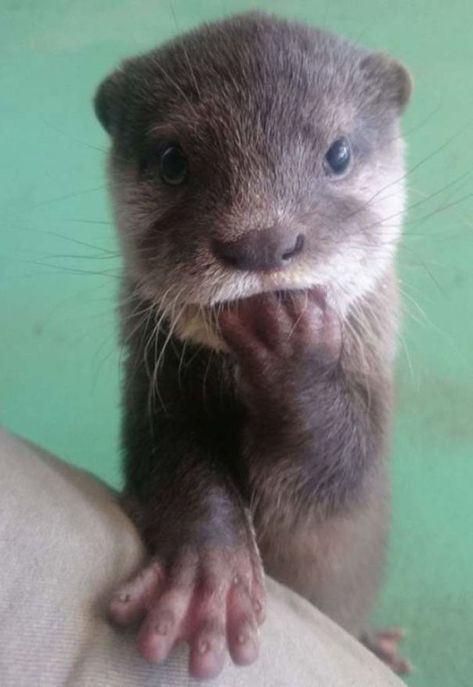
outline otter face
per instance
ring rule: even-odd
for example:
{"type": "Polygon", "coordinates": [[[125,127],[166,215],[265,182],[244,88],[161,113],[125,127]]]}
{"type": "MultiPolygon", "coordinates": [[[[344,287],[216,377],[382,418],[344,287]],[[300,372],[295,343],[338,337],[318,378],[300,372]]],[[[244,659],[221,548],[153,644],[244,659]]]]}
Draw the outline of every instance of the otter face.
{"type": "Polygon", "coordinates": [[[373,288],[392,260],[400,232],[404,204],[403,149],[398,120],[410,96],[410,78],[403,66],[383,55],[362,50],[330,34],[260,14],[247,14],[205,27],[177,39],[148,54],[127,61],[100,86],[95,101],[97,115],[113,139],[109,167],[116,219],[123,247],[127,273],[145,296],[164,309],[177,306],[202,309],[263,291],[322,287],[342,312],[351,301],[373,288]]]}

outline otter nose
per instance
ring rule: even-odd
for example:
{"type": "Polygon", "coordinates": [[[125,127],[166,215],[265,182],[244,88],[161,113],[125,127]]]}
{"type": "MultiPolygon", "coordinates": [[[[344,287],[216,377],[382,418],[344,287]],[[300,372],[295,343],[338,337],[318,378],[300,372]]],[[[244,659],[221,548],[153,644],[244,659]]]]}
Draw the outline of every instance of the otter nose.
{"type": "Polygon", "coordinates": [[[230,242],[218,241],[214,242],[214,251],[216,256],[225,264],[240,270],[251,271],[269,271],[286,267],[293,259],[302,252],[304,245],[304,235],[291,232],[278,227],[249,232],[235,241],[230,242]]]}

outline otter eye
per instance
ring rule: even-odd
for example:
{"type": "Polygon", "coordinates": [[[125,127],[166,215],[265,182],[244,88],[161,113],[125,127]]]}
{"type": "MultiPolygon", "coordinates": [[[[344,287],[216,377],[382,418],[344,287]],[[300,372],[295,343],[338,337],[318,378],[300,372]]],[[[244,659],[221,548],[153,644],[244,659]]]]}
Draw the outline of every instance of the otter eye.
{"type": "Polygon", "coordinates": [[[349,166],[351,158],[351,150],[350,145],[347,139],[342,137],[332,143],[325,156],[325,162],[330,173],[339,176],[345,173],[349,166]]]}
{"type": "Polygon", "coordinates": [[[180,185],[186,181],[188,170],[188,165],[186,156],[178,144],[170,144],[164,148],[163,152],[159,155],[159,173],[162,180],[169,185],[180,185]]]}

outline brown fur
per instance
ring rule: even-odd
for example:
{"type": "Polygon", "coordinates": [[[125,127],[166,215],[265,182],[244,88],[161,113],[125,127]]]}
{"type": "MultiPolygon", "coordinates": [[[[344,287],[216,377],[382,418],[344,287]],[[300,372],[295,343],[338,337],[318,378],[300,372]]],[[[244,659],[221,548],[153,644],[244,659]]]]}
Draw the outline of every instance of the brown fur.
{"type": "MultiPolygon", "coordinates": [[[[98,117],[113,138],[109,167],[114,208],[125,260],[123,338],[128,353],[124,397],[124,439],[127,503],[170,590],[193,588],[194,599],[201,599],[198,580],[221,576],[228,599],[235,591],[231,580],[245,577],[248,600],[214,606],[210,633],[208,611],[172,610],[172,629],[159,639],[153,629],[170,617],[166,593],[158,594],[140,635],[142,650],[150,658],[161,661],[179,638],[192,643],[191,672],[202,677],[216,674],[221,662],[221,637],[225,632],[233,660],[243,663],[255,658],[256,635],[250,629],[261,616],[263,599],[256,542],[267,571],[301,593],[357,636],[364,630],[380,579],[389,517],[389,484],[386,458],[390,431],[392,371],[397,329],[397,283],[393,264],[404,208],[403,144],[398,121],[410,95],[410,80],[404,67],[388,57],[367,52],[325,32],[254,12],[204,27],[143,56],[128,60],[99,87],[95,103],[98,117]],[[160,178],[157,151],[164,141],[179,142],[189,162],[188,179],[179,186],[167,186],[160,178]],[[329,175],[323,158],[329,147],[341,134],[349,138],[353,157],[349,172],[339,179],[329,175]],[[243,617],[247,643],[234,639],[243,617]],[[281,265],[272,270],[275,255],[281,265]]],[[[126,594],[128,607],[114,606],[116,618],[127,619],[145,608],[145,592],[126,594]]]]}

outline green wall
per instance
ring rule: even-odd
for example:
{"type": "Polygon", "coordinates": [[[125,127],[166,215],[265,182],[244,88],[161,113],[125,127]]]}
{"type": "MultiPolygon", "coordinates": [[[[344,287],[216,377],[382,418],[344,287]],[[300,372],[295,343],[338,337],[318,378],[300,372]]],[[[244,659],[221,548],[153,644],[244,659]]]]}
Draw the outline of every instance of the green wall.
{"type": "Polygon", "coordinates": [[[302,0],[245,3],[232,0],[81,0],[0,0],[1,155],[0,218],[0,423],[118,485],[119,361],[114,310],[119,262],[104,189],[103,164],[107,139],[93,118],[90,101],[95,86],[120,58],[141,50],[203,20],[256,6],[329,27],[371,47],[388,50],[405,61],[415,74],[416,92],[404,125],[409,144],[410,211],[400,261],[406,316],[398,369],[398,414],[394,450],[395,513],[389,572],[377,614],[378,622],[400,624],[410,631],[404,647],[417,669],[409,684],[425,687],[471,687],[473,624],[472,565],[473,405],[472,350],[473,340],[473,200],[472,196],[473,4],[468,0],[449,1],[302,0]]]}

